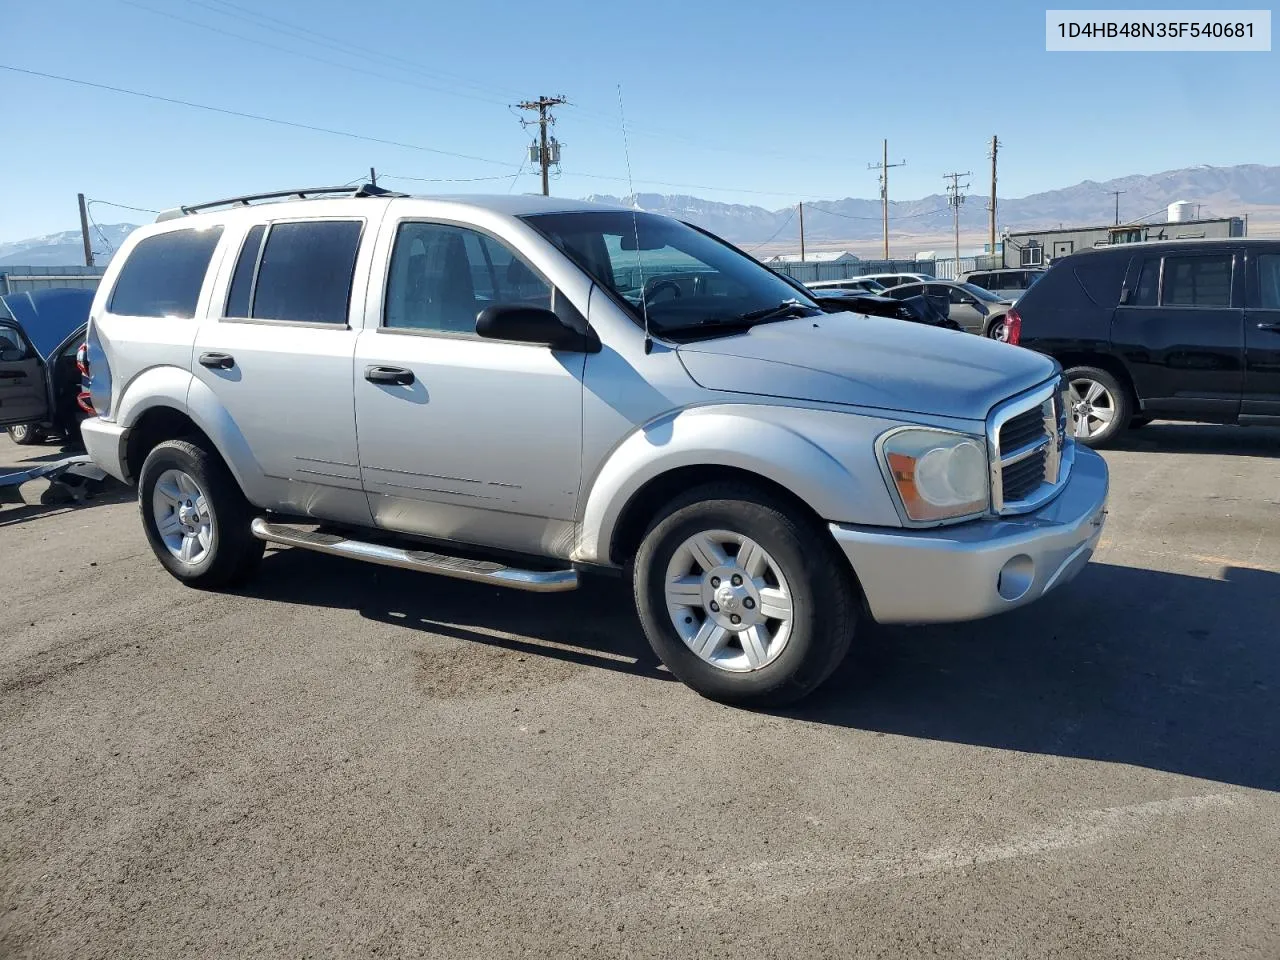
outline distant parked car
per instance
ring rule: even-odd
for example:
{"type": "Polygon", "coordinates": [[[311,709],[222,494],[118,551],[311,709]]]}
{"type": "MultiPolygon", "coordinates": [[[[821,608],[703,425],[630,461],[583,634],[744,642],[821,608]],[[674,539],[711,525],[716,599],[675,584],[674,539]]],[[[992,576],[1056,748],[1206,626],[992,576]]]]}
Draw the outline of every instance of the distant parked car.
{"type": "Polygon", "coordinates": [[[937,278],[929,274],[921,273],[875,273],[861,276],[857,279],[869,279],[874,280],[888,288],[908,283],[932,281],[937,278]]]}
{"type": "Polygon", "coordinates": [[[912,322],[960,330],[959,325],[949,318],[946,310],[938,307],[923,296],[900,299],[882,295],[849,290],[824,289],[810,292],[810,297],[827,312],[852,312],[872,316],[883,316],[912,322]]]}
{"type": "Polygon", "coordinates": [[[52,435],[60,435],[74,443],[79,443],[79,424],[90,412],[83,406],[78,351],[83,343],[94,291],[89,289],[55,288],[0,296],[0,422],[15,443],[27,445],[39,443],[52,435]]]}
{"type": "Polygon", "coordinates": [[[843,290],[874,294],[878,294],[886,289],[885,285],[870,277],[857,277],[839,280],[821,281],[805,284],[808,289],[815,292],[825,292],[831,290],[843,290]]]}
{"type": "Polygon", "coordinates": [[[1012,303],[980,287],[952,281],[933,281],[926,283],[911,283],[888,289],[884,295],[898,299],[923,296],[947,310],[949,318],[966,331],[998,340],[1006,340],[1005,318],[1012,303]]]}
{"type": "Polygon", "coordinates": [[[990,270],[971,271],[961,275],[960,280],[988,290],[1000,297],[1015,300],[1020,296],[1045,274],[1045,269],[1017,268],[1001,268],[990,270]]]}
{"type": "Polygon", "coordinates": [[[1099,446],[1117,438],[1125,430],[1158,419],[1280,426],[1280,241],[1233,238],[1153,242],[1083,250],[1056,264],[1019,301],[1008,317],[1009,340],[1057,358],[1065,369],[1073,435],[1086,445],[1099,446]]]}

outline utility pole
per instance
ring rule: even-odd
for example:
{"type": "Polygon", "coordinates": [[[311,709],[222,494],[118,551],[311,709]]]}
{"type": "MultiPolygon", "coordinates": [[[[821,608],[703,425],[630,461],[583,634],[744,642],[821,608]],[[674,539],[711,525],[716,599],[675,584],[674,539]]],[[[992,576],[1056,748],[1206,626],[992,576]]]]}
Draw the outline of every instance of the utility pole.
{"type": "Polygon", "coordinates": [[[1111,191],[1115,198],[1115,224],[1117,227],[1120,223],[1119,210],[1119,197],[1127,191],[1118,190],[1116,191],[1111,191]]]}
{"type": "Polygon", "coordinates": [[[85,196],[82,192],[78,194],[79,213],[85,262],[86,267],[91,267],[95,265],[91,244],[89,231],[87,209],[85,196]]]}
{"type": "Polygon", "coordinates": [[[952,181],[947,189],[949,196],[949,202],[953,209],[953,216],[955,235],[955,265],[956,275],[958,278],[960,271],[960,256],[959,221],[960,207],[966,197],[960,191],[969,187],[969,183],[959,184],[959,178],[971,176],[970,172],[961,173],[957,172],[943,174],[944,178],[952,181]]]}
{"type": "Polygon", "coordinates": [[[888,162],[887,139],[883,141],[883,152],[881,164],[868,164],[868,170],[880,170],[880,186],[882,202],[883,232],[883,259],[889,260],[889,248],[888,213],[889,209],[888,172],[890,168],[906,165],[906,160],[892,164],[888,162]]]}
{"type": "Polygon", "coordinates": [[[537,111],[538,115],[536,122],[540,128],[539,143],[536,149],[538,162],[541,170],[542,194],[545,196],[549,195],[549,186],[548,171],[551,164],[558,161],[559,144],[552,139],[552,145],[548,141],[548,124],[554,124],[554,117],[549,113],[550,108],[568,102],[564,96],[549,97],[541,96],[535,101],[525,101],[516,105],[518,109],[533,111],[537,111]],[[551,145],[554,146],[555,155],[553,160],[551,145]]]}
{"type": "Polygon", "coordinates": [[[993,135],[991,142],[990,156],[991,162],[991,181],[990,198],[988,206],[989,214],[989,256],[996,257],[997,204],[997,157],[1000,144],[997,136],[993,135]]]}
{"type": "Polygon", "coordinates": [[[803,202],[799,202],[799,229],[800,251],[800,257],[801,263],[805,261],[804,223],[803,206],[803,202]]]}

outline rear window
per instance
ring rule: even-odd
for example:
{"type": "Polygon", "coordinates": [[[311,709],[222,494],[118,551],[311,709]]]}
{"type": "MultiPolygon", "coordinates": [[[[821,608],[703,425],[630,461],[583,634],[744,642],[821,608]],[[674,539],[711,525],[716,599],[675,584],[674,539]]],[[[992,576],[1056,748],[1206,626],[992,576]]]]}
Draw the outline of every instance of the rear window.
{"type": "Polygon", "coordinates": [[[111,295],[107,310],[116,315],[142,317],[167,317],[187,319],[194,317],[200,293],[209,263],[222,233],[222,226],[209,229],[192,229],[172,231],[143,239],[134,247],[121,271],[111,295]]]}
{"type": "Polygon", "coordinates": [[[272,224],[262,240],[263,227],[255,226],[246,237],[237,262],[226,307],[226,316],[268,320],[343,325],[347,323],[354,268],[363,225],[362,220],[286,222],[272,224]]]}

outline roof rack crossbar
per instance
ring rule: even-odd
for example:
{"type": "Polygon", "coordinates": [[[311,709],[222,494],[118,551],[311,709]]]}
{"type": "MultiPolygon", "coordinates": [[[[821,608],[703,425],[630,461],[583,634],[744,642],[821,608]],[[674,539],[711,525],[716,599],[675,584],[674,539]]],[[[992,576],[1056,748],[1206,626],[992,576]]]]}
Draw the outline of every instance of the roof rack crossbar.
{"type": "Polygon", "coordinates": [[[305,199],[324,196],[369,197],[384,197],[407,196],[370,184],[358,186],[345,185],[341,186],[306,188],[251,194],[196,204],[182,205],[171,210],[164,211],[157,217],[157,221],[166,220],[228,206],[249,206],[258,201],[278,200],[288,198],[305,199]]]}

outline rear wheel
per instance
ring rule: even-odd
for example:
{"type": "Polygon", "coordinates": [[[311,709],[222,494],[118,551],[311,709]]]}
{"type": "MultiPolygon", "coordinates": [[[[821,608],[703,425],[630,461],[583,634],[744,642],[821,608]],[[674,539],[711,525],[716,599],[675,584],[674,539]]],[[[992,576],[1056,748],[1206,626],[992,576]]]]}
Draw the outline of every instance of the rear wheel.
{"type": "Polygon", "coordinates": [[[1131,400],[1128,390],[1108,371],[1096,367],[1081,366],[1068,369],[1064,374],[1068,387],[1068,403],[1072,435],[1080,442],[1093,447],[1102,446],[1114,440],[1127,426],[1130,418],[1131,400]]]}
{"type": "Polygon", "coordinates": [[[147,457],[140,472],[139,501],[142,523],[148,540],[158,559],[174,577],[194,587],[211,588],[227,586],[248,579],[256,571],[266,546],[249,531],[254,509],[245,499],[233,477],[216,454],[193,442],[172,439],[156,446],[147,457]]]}
{"type": "Polygon", "coordinates": [[[985,332],[985,336],[991,339],[1003,342],[1007,342],[1008,338],[1007,324],[1005,315],[1001,315],[990,322],[985,332]]]}
{"type": "Polygon", "coordinates": [[[42,428],[34,424],[20,424],[7,427],[7,431],[11,439],[15,444],[24,445],[35,445],[45,441],[47,434],[42,428]]]}
{"type": "Polygon", "coordinates": [[[857,625],[856,591],[850,571],[822,528],[749,487],[734,484],[700,487],[673,503],[648,531],[635,560],[633,574],[638,611],[651,646],[673,674],[700,694],[723,702],[752,706],[779,705],[803,698],[829,676],[846,654],[857,625]]]}

